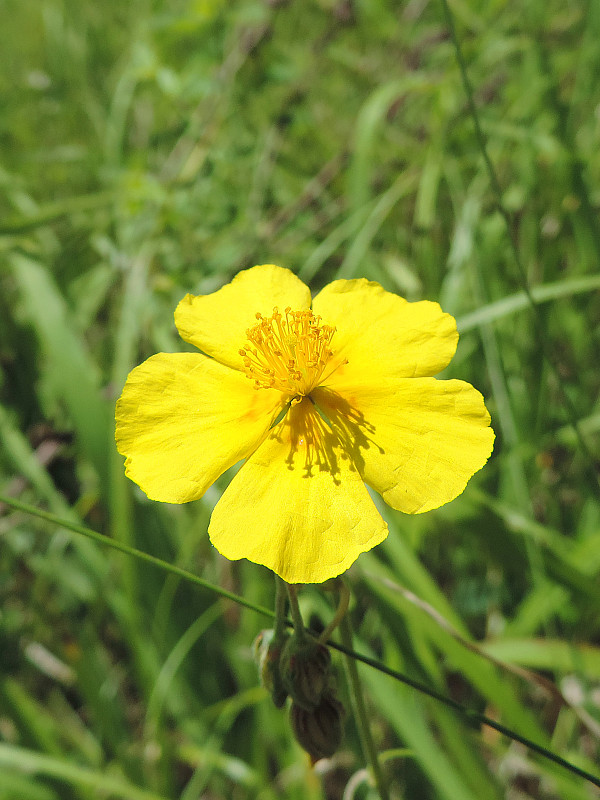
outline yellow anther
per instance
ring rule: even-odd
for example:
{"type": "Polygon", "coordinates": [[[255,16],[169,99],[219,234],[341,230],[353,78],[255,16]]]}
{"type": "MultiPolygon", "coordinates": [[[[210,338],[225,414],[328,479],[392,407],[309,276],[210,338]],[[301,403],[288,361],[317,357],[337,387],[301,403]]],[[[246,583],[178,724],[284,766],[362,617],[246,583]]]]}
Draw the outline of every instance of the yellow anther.
{"type": "Polygon", "coordinates": [[[255,315],[259,323],[246,331],[249,346],[239,350],[247,376],[254,381],[256,388],[273,388],[295,397],[307,395],[318,383],[334,353],[329,347],[336,328],[321,324],[321,319],[309,310],[293,311],[288,306],[283,314],[275,306],[271,317],[265,318],[259,312],[255,315]]]}

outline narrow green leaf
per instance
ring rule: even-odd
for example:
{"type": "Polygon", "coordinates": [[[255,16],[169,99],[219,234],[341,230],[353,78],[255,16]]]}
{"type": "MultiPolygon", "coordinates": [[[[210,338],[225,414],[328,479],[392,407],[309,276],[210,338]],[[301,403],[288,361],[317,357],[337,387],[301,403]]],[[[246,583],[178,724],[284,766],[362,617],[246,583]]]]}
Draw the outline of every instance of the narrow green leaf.
{"type": "Polygon", "coordinates": [[[26,317],[36,333],[46,362],[45,367],[55,396],[65,404],[82,450],[95,467],[104,485],[108,485],[108,438],[109,424],[108,405],[101,393],[101,381],[99,371],[81,338],[70,323],[68,307],[58,288],[47,270],[39,262],[15,252],[10,259],[14,279],[19,287],[26,317]]]}
{"type": "MultiPolygon", "coordinates": [[[[519,292],[483,306],[474,311],[457,318],[457,324],[460,334],[465,333],[477,327],[506,317],[529,308],[530,304],[524,291],[519,292]]],[[[600,287],[600,275],[591,275],[534,287],[530,290],[535,301],[540,304],[582,293],[597,291],[600,287]]]]}
{"type": "Polygon", "coordinates": [[[56,779],[63,782],[73,788],[92,789],[96,792],[125,800],[168,800],[164,796],[145,790],[134,785],[121,778],[104,771],[91,770],[71,763],[63,759],[42,755],[23,748],[0,743],[0,767],[15,772],[29,774],[33,773],[56,779]]]}

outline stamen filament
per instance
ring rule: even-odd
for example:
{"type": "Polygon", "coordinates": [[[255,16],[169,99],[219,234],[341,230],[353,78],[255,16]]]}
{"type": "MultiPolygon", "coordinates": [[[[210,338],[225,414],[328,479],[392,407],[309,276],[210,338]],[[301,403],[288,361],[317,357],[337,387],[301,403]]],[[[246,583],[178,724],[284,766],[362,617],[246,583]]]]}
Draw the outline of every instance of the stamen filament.
{"type": "MultiPolygon", "coordinates": [[[[271,317],[266,318],[260,313],[256,313],[258,323],[247,331],[249,346],[240,350],[247,376],[254,381],[256,388],[274,388],[292,396],[305,396],[318,384],[333,354],[330,344],[336,328],[321,324],[321,318],[309,310],[293,311],[288,306],[282,314],[276,306],[271,317]]],[[[334,370],[330,369],[327,376],[334,370]]]]}

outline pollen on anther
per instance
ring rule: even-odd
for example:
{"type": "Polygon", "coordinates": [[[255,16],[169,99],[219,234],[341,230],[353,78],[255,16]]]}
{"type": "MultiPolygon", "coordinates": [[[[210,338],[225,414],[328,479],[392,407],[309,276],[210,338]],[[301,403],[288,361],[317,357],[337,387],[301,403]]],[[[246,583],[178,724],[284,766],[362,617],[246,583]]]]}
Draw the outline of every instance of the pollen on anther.
{"type": "Polygon", "coordinates": [[[255,314],[258,324],[246,331],[249,347],[241,348],[238,353],[243,357],[246,375],[254,381],[256,387],[273,388],[290,395],[302,397],[307,394],[316,386],[333,354],[330,345],[336,328],[321,324],[321,319],[310,310],[292,311],[290,306],[286,307],[283,316],[276,305],[270,317],[266,318],[260,313],[255,314]]]}

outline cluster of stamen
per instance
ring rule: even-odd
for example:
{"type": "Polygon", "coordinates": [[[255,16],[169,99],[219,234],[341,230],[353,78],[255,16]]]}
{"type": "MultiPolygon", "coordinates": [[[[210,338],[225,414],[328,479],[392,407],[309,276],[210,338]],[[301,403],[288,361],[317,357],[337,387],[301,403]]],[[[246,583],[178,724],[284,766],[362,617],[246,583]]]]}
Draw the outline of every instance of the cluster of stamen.
{"type": "Polygon", "coordinates": [[[333,353],[330,346],[336,328],[321,324],[321,316],[315,316],[311,310],[292,311],[290,307],[286,308],[283,314],[275,306],[272,316],[267,318],[257,312],[258,323],[246,331],[249,346],[238,351],[242,357],[247,377],[253,380],[256,388],[273,388],[292,396],[306,395],[318,384],[333,353]]]}

